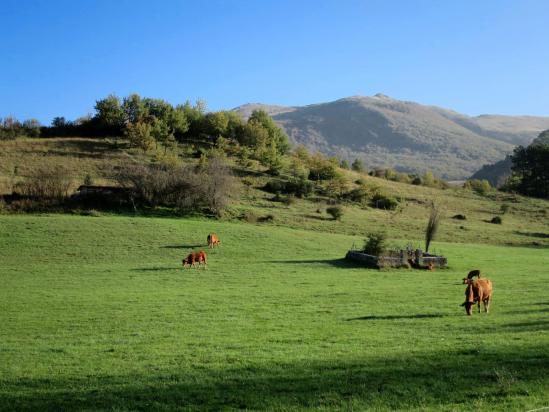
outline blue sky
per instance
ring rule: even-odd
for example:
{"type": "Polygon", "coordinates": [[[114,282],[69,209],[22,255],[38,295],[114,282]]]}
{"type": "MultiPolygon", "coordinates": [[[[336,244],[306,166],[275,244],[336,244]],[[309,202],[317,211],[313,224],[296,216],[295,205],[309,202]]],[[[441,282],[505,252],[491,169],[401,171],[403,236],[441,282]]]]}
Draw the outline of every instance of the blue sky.
{"type": "Polygon", "coordinates": [[[72,119],[93,111],[94,101],[111,93],[123,96],[133,92],[178,103],[199,98],[205,99],[212,110],[232,108],[247,102],[298,105],[329,101],[352,95],[371,95],[380,92],[396,98],[451,108],[472,115],[487,113],[549,115],[549,0],[422,1],[281,0],[199,1],[48,1],[2,0],[0,10],[0,116],[13,115],[21,119],[34,117],[46,124],[59,115],[72,119]]]}

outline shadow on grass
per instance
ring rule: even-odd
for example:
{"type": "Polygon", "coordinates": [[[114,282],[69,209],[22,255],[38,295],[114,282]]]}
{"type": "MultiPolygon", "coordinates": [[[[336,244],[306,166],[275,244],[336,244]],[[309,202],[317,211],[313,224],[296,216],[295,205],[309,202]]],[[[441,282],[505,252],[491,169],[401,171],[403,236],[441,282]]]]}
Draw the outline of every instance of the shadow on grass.
{"type": "Polygon", "coordinates": [[[322,264],[331,266],[339,268],[365,268],[365,266],[358,263],[354,261],[348,260],[344,258],[338,259],[322,259],[300,260],[271,260],[266,262],[270,263],[299,264],[322,264]]]}
{"type": "Polygon", "coordinates": [[[348,360],[336,359],[254,363],[249,361],[236,367],[225,364],[215,367],[206,363],[196,367],[163,367],[150,374],[92,375],[86,378],[60,378],[55,375],[45,378],[4,377],[0,396],[0,409],[54,411],[65,410],[283,410],[321,409],[326,410],[382,410],[407,409],[460,410],[479,409],[475,402],[485,403],[483,408],[529,410],[546,396],[544,392],[549,380],[549,364],[544,346],[512,346],[502,350],[465,343],[453,351],[406,354],[390,357],[376,357],[366,354],[348,360]],[[483,390],[471,383],[481,381],[483,390]]]}
{"type": "Polygon", "coordinates": [[[184,245],[168,245],[162,246],[159,248],[174,249],[189,249],[202,248],[206,248],[207,246],[208,245],[200,244],[186,244],[184,245]]]}
{"type": "Polygon", "coordinates": [[[440,318],[448,316],[443,314],[437,313],[431,314],[423,314],[401,315],[371,315],[365,316],[346,319],[347,321],[366,320],[399,320],[412,319],[435,318],[440,318]]]}
{"type": "Polygon", "coordinates": [[[335,219],[322,216],[317,215],[307,214],[308,215],[304,215],[304,217],[311,219],[323,221],[335,221],[333,220],[335,219]]]}
{"type": "Polygon", "coordinates": [[[156,266],[158,267],[154,267],[136,268],[130,270],[135,271],[146,272],[151,271],[171,271],[175,270],[182,269],[182,266],[170,266],[162,267],[156,266]]]}
{"type": "Polygon", "coordinates": [[[519,332],[526,332],[545,331],[549,331],[549,320],[536,320],[534,321],[521,322],[511,323],[503,325],[503,328],[514,331],[519,332]]]}
{"type": "Polygon", "coordinates": [[[544,239],[549,239],[549,233],[535,232],[529,232],[515,231],[516,234],[529,237],[532,237],[544,239]]]}

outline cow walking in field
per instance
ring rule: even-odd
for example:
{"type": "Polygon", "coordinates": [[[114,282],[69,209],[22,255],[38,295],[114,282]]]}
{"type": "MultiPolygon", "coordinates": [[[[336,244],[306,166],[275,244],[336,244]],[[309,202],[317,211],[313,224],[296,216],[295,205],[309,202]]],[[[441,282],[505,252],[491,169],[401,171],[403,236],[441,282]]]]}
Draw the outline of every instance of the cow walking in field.
{"type": "Polygon", "coordinates": [[[192,252],[184,259],[182,261],[183,268],[185,268],[188,264],[190,269],[192,267],[197,268],[196,263],[198,263],[198,268],[202,262],[204,266],[204,269],[206,269],[207,261],[207,256],[205,252],[204,251],[201,251],[197,252],[192,252]]]}
{"type": "Polygon", "coordinates": [[[478,271],[473,271],[469,273],[478,272],[474,275],[479,277],[477,280],[473,280],[473,276],[464,279],[464,283],[468,285],[465,291],[465,302],[461,305],[465,307],[467,315],[472,315],[472,306],[477,302],[479,314],[481,310],[481,302],[483,302],[485,311],[487,313],[489,312],[489,308],[492,297],[492,282],[486,278],[480,278],[480,272],[478,271]]]}
{"type": "Polygon", "coordinates": [[[210,233],[207,238],[208,246],[211,248],[213,248],[220,245],[220,240],[218,236],[214,233],[210,233]]]}

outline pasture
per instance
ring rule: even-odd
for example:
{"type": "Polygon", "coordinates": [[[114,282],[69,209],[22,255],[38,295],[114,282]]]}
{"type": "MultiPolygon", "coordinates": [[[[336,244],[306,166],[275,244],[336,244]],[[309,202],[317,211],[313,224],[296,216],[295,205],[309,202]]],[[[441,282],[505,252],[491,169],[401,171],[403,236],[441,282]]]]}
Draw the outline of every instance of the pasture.
{"type": "Polygon", "coordinates": [[[450,269],[432,272],[404,270],[378,271],[353,266],[341,259],[353,242],[361,242],[361,237],[272,226],[202,220],[112,216],[92,217],[61,215],[0,215],[0,410],[449,410],[526,410],[549,406],[549,248],[437,243],[433,246],[448,256],[450,269]],[[478,268],[494,282],[494,300],[489,314],[466,316],[463,307],[465,285],[459,283],[469,270],[478,268]],[[192,248],[208,252],[208,270],[181,270],[181,260],[192,248]],[[216,250],[207,249],[206,235],[215,230],[223,242],[216,250]]]}

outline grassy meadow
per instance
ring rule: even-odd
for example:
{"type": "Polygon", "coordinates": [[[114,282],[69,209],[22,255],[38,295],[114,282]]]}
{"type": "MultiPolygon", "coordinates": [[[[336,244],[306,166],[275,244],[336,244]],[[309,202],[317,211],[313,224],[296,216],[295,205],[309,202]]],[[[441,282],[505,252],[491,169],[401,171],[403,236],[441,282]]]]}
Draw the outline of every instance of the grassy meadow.
{"type": "MultiPolygon", "coordinates": [[[[241,222],[148,217],[45,215],[0,215],[0,410],[446,410],[527,410],[549,406],[549,252],[546,222],[532,214],[526,219],[505,216],[503,225],[484,224],[492,231],[495,245],[487,244],[490,232],[463,230],[464,236],[452,240],[454,222],[444,219],[440,239],[433,246],[448,255],[450,269],[431,272],[405,270],[377,271],[358,267],[341,260],[348,247],[362,241],[364,227],[387,223],[393,241],[421,241],[421,235],[409,223],[422,213],[419,203],[409,209],[411,217],[389,218],[388,212],[350,210],[341,223],[301,217],[309,205],[300,202],[287,207],[277,206],[276,223],[257,225],[241,222]],[[495,283],[492,311],[467,317],[462,306],[465,287],[459,283],[468,270],[479,268],[495,283]],[[210,230],[221,235],[221,247],[209,253],[208,270],[181,270],[181,258],[191,249],[202,248],[210,230]],[[539,234],[532,238],[515,232],[539,234]]],[[[482,213],[492,214],[498,207],[484,199],[480,204],[461,202],[477,220],[464,222],[473,229],[482,223],[482,213]]],[[[248,208],[260,211],[263,199],[251,191],[248,208]]],[[[540,208],[540,203],[530,202],[520,207],[540,208]]]]}

